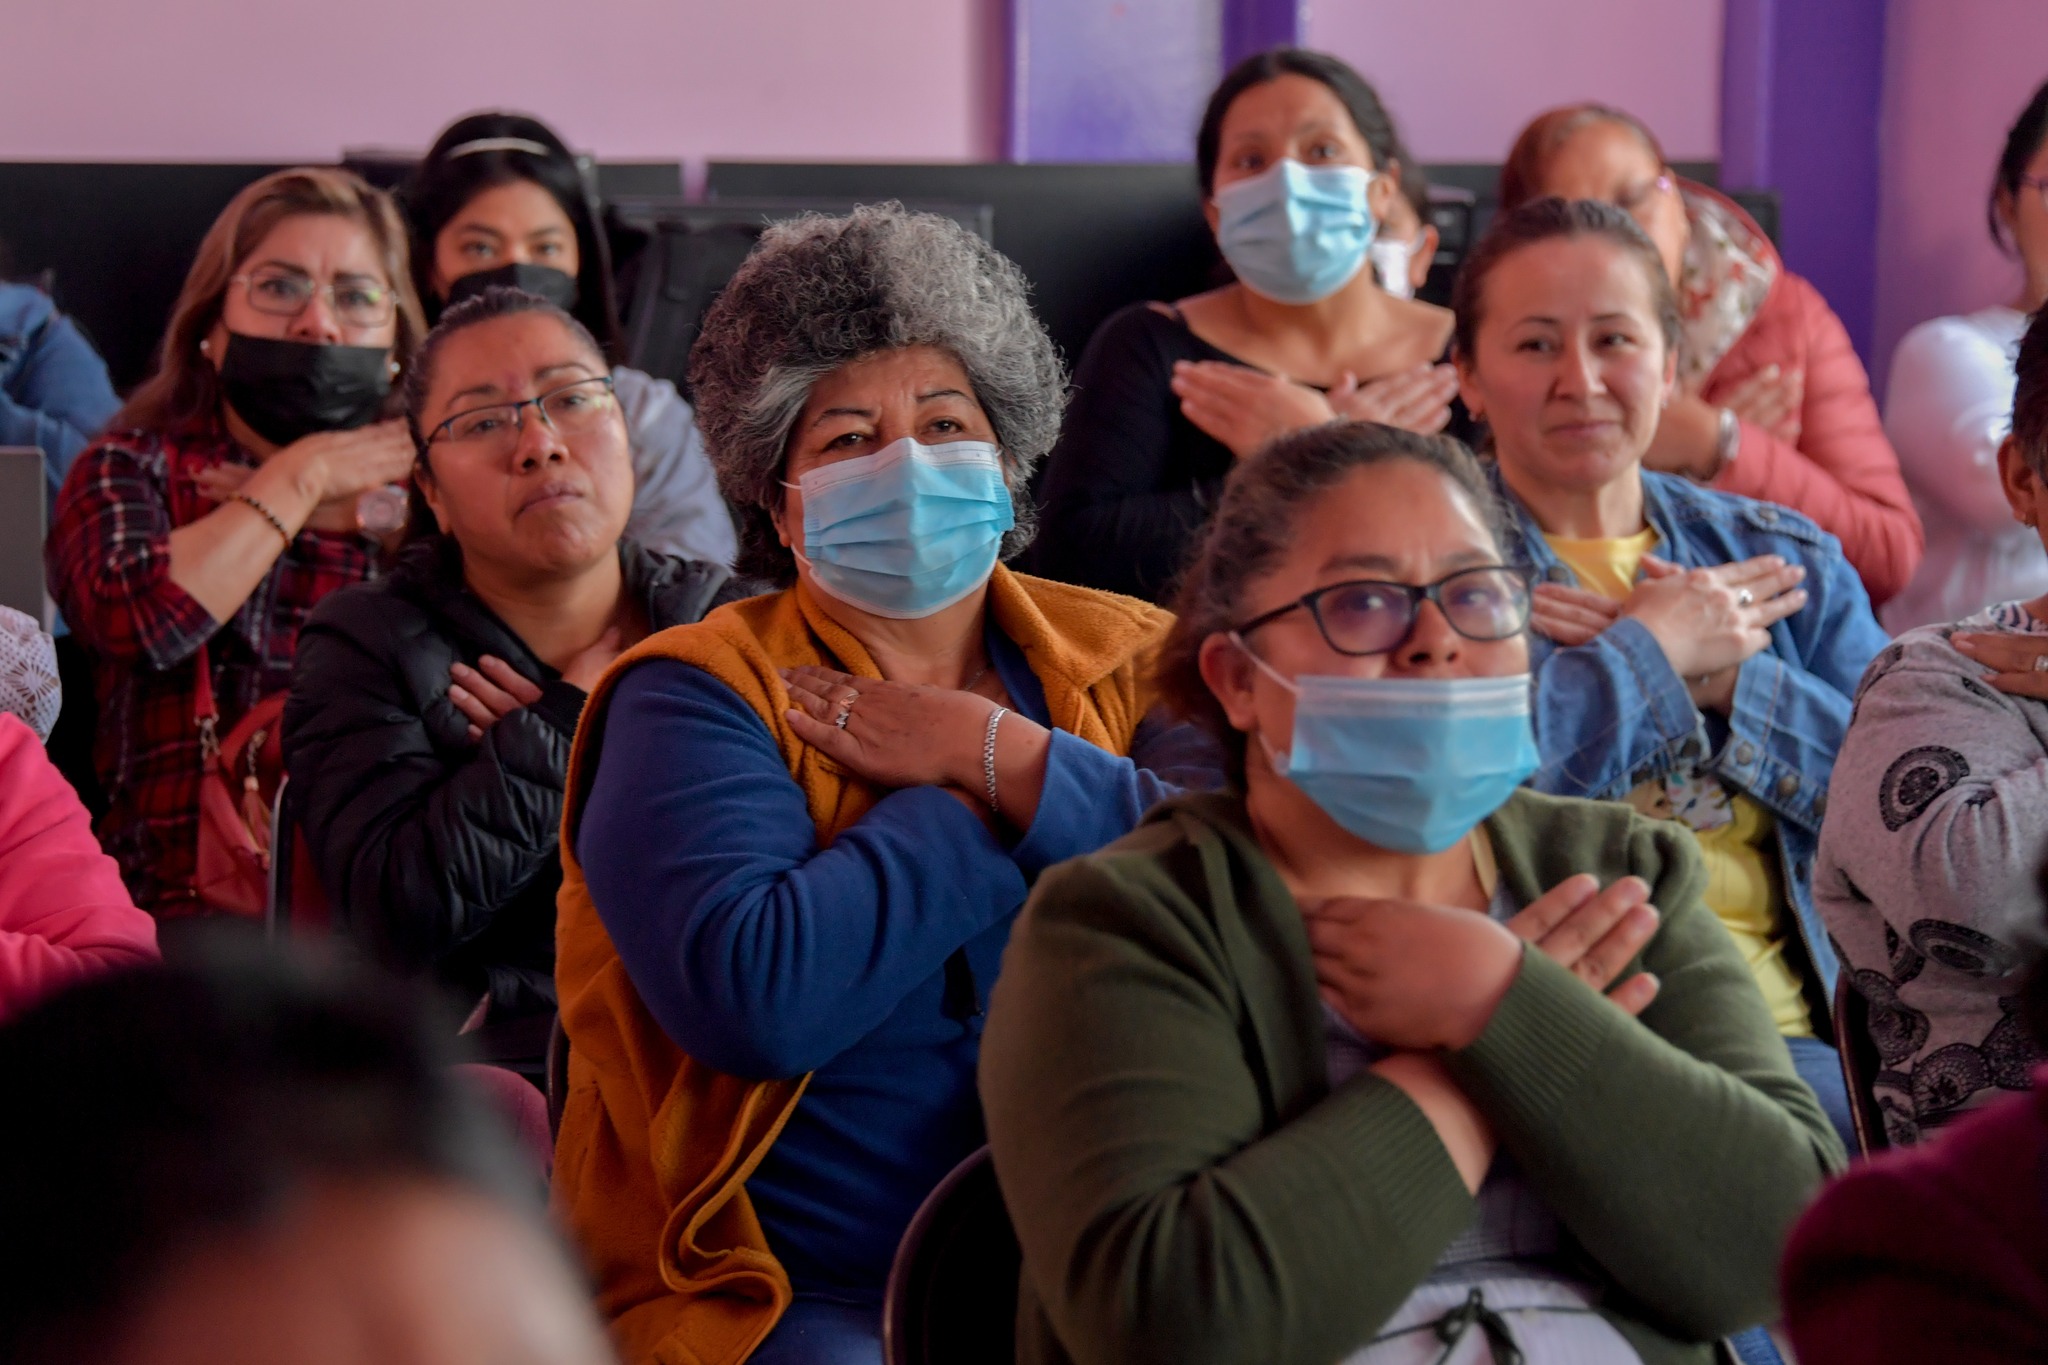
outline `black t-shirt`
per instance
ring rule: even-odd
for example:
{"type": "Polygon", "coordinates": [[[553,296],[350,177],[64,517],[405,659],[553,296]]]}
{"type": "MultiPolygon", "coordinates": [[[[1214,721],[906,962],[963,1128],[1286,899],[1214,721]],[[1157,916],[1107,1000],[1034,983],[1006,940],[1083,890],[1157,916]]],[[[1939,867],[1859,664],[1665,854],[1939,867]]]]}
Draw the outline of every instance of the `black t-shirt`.
{"type": "MultiPolygon", "coordinates": [[[[1029,565],[1045,577],[1161,602],[1168,599],[1186,559],[1191,555],[1235,459],[1229,448],[1191,423],[1169,385],[1177,361],[1247,362],[1198,338],[1178,315],[1162,312],[1157,305],[1137,304],[1111,315],[1093,335],[1074,374],[1075,391],[1041,486],[1042,520],[1029,565]]],[[[1451,435],[1466,436],[1463,408],[1454,402],[1451,435]]]]}

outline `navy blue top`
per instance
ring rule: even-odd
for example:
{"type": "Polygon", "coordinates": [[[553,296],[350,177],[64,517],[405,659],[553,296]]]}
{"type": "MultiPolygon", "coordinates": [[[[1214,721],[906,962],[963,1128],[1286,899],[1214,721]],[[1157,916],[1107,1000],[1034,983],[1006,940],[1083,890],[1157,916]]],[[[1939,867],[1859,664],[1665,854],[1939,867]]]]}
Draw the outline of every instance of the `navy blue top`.
{"type": "MultiPolygon", "coordinates": [[[[1147,717],[1129,759],[1055,729],[1037,818],[1015,847],[1007,847],[953,796],[934,786],[894,790],[822,850],[806,800],[762,718],[728,686],[691,665],[654,659],[628,670],[612,691],[604,746],[576,846],[595,905],[641,998],[669,1036],[690,1055],[732,1075],[766,1079],[816,1073],[783,1133],[746,1185],[769,1241],[799,1294],[878,1304],[896,1243],[926,1193],[985,1139],[975,1085],[982,1006],[1028,884],[1045,868],[1121,838],[1150,806],[1182,788],[1220,785],[1220,755],[1199,731],[1147,717]]],[[[991,627],[987,640],[993,667],[1020,714],[1049,725],[1043,688],[1014,644],[991,627]]]]}

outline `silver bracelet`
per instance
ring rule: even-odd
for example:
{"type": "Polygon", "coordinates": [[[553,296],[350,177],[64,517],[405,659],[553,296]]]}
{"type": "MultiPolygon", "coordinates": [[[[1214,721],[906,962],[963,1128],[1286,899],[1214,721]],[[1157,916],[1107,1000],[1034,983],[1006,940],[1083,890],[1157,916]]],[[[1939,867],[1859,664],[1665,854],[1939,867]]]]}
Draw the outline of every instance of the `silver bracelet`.
{"type": "Polygon", "coordinates": [[[1009,709],[998,705],[989,717],[984,743],[984,770],[987,798],[992,811],[999,815],[1001,811],[998,799],[995,765],[996,741],[1000,721],[1009,709]]]}

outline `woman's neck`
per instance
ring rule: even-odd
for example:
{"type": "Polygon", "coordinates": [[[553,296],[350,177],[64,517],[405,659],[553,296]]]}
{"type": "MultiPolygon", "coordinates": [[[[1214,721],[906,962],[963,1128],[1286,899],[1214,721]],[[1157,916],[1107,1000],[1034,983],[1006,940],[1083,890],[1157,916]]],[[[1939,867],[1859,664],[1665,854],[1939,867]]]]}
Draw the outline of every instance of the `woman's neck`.
{"type": "Polygon", "coordinates": [[[1504,459],[1499,464],[1506,485],[1529,510],[1544,534],[1570,539],[1615,539],[1640,534],[1647,526],[1640,466],[1631,466],[1623,476],[1590,490],[1533,485],[1516,465],[1504,459]]]}
{"type": "Polygon", "coordinates": [[[2043,268],[2037,271],[2030,263],[2024,269],[2021,293],[2011,306],[2017,311],[2029,316],[2038,311],[2048,299],[2048,263],[2044,263],[2043,268]]]}
{"type": "Polygon", "coordinates": [[[235,442],[254,455],[259,464],[267,460],[282,448],[258,435],[235,411],[232,406],[223,401],[221,407],[227,433],[235,442]]]}
{"type": "Polygon", "coordinates": [[[1240,284],[1234,287],[1233,293],[1243,327],[1256,334],[1266,336],[1294,335],[1321,352],[1336,353],[1352,348],[1360,337],[1376,334],[1389,320],[1388,297],[1375,285],[1367,268],[1329,297],[1309,304],[1288,304],[1269,299],[1240,284]]]}
{"type": "Polygon", "coordinates": [[[1305,904],[1340,896],[1397,899],[1482,909],[1485,901],[1469,839],[1436,854],[1408,854],[1380,848],[1349,833],[1293,784],[1267,769],[1255,736],[1248,757],[1246,808],[1256,837],[1297,901],[1305,904]]]}
{"type": "Polygon", "coordinates": [[[860,609],[815,587],[802,570],[795,588],[817,610],[845,629],[867,650],[883,679],[960,690],[985,672],[990,663],[984,645],[986,591],[978,592],[930,616],[909,620],[880,617],[860,609]]]}
{"type": "Polygon", "coordinates": [[[615,549],[571,574],[537,578],[504,571],[465,556],[464,576],[467,586],[545,663],[558,670],[593,643],[619,618],[625,606],[625,581],[618,553],[615,549]]]}

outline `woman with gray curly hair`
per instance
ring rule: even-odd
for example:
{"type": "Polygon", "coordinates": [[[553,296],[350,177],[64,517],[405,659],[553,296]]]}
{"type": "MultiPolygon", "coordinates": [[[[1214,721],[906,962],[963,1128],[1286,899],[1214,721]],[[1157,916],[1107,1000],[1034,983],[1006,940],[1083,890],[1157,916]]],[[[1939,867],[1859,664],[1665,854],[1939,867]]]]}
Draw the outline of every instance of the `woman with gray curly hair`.
{"type": "Polygon", "coordinates": [[[1176,756],[1186,777],[1218,776],[1190,729],[1153,717],[1147,663],[1170,618],[1144,602],[1015,575],[1000,562],[1028,538],[1025,480],[1057,433],[1065,378],[1014,265],[950,221],[886,205],[772,228],[707,316],[691,369],[703,434],[744,533],[741,566],[781,587],[651,638],[622,657],[591,696],[568,781],[557,977],[573,1065],[556,1166],[556,1204],[585,1245],[626,1359],[879,1362],[879,1306],[894,1247],[921,1200],[984,1139],[975,1087],[982,1009],[1016,913],[1040,870],[1118,838],[1174,786],[1161,775],[1176,756]]]}

